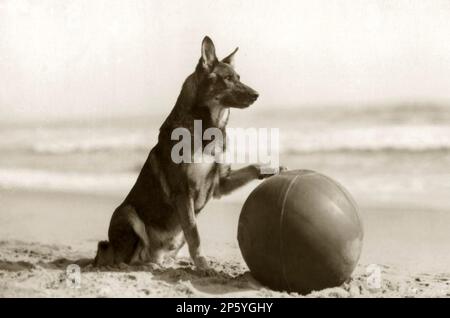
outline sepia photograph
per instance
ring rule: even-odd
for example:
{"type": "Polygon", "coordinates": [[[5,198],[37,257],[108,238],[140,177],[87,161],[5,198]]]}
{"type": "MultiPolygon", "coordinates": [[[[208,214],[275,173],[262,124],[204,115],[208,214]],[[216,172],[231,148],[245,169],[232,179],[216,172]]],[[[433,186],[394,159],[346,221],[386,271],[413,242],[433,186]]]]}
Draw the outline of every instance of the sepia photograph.
{"type": "Polygon", "coordinates": [[[177,313],[250,312],[273,312],[277,307],[276,299],[333,298],[450,298],[450,1],[390,0],[325,0],[309,1],[279,0],[172,0],[0,0],[0,298],[176,298],[170,310],[177,313]]]}

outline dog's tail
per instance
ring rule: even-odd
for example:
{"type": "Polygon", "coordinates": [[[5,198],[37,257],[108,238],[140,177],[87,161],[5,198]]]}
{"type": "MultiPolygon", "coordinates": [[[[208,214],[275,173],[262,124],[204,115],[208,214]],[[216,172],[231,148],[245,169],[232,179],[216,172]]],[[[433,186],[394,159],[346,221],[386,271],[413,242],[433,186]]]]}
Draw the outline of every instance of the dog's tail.
{"type": "Polygon", "coordinates": [[[97,248],[97,252],[93,262],[93,266],[98,267],[98,266],[102,266],[113,265],[114,263],[114,250],[111,244],[107,241],[99,241],[98,244],[97,248]]]}

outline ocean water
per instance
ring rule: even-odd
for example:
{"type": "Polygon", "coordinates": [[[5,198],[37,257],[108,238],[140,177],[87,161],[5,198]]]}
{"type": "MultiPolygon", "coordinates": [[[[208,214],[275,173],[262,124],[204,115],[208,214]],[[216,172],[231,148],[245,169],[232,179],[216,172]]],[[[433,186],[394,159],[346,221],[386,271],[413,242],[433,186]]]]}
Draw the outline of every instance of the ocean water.
{"type": "MultiPolygon", "coordinates": [[[[246,110],[233,110],[229,122],[230,127],[278,128],[280,135],[280,163],[291,169],[312,169],[331,176],[348,188],[362,205],[411,206],[416,209],[448,209],[450,198],[450,107],[422,104],[418,105],[388,105],[384,106],[316,108],[276,109],[272,111],[246,110]]],[[[85,121],[66,121],[43,124],[35,123],[19,124],[0,124],[0,189],[26,189],[125,195],[133,183],[150,149],[156,142],[159,127],[165,115],[143,117],[126,117],[118,119],[100,119],[85,121]]],[[[253,185],[237,195],[232,196],[228,199],[242,201],[253,185]]]]}

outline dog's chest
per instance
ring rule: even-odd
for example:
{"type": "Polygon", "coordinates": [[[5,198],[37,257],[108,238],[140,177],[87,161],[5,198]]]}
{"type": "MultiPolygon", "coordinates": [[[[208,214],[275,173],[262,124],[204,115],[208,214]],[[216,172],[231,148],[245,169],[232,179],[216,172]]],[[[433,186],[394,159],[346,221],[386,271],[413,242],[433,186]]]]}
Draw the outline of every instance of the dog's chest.
{"type": "Polygon", "coordinates": [[[225,127],[227,124],[229,119],[229,115],[230,113],[229,109],[227,109],[222,112],[221,113],[219,117],[218,127],[221,128],[225,127]]]}
{"type": "Polygon", "coordinates": [[[203,158],[202,162],[188,164],[187,174],[191,190],[194,194],[194,205],[196,211],[200,210],[207,202],[211,198],[214,188],[218,181],[218,170],[217,168],[218,164],[210,158],[203,158]]]}

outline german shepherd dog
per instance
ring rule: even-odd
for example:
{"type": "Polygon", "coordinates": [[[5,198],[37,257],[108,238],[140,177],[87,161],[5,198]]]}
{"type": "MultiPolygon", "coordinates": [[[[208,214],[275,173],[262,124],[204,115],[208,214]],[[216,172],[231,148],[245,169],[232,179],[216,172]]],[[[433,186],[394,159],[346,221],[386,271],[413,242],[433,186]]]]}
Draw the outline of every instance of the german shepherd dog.
{"type": "Polygon", "coordinates": [[[123,263],[160,262],[167,256],[175,257],[179,249],[187,242],[190,255],[197,269],[201,271],[208,271],[208,264],[202,253],[199,233],[196,223],[196,216],[212,197],[216,198],[229,193],[255,179],[261,179],[270,175],[260,173],[260,165],[251,165],[233,172],[229,165],[215,162],[211,163],[175,163],[171,157],[171,152],[176,141],[171,138],[172,130],[181,127],[188,129],[194,138],[194,120],[201,120],[203,131],[211,127],[219,128],[225,136],[225,130],[231,108],[246,108],[256,101],[258,94],[255,90],[242,83],[233,66],[233,60],[238,47],[228,56],[221,61],[217,59],[213,42],[207,35],[202,42],[201,57],[195,71],[185,81],[175,106],[160,128],[158,142],[151,151],[133,187],[123,202],[114,212],[111,219],[108,233],[109,241],[99,241],[94,266],[102,266],[123,263]]]}

